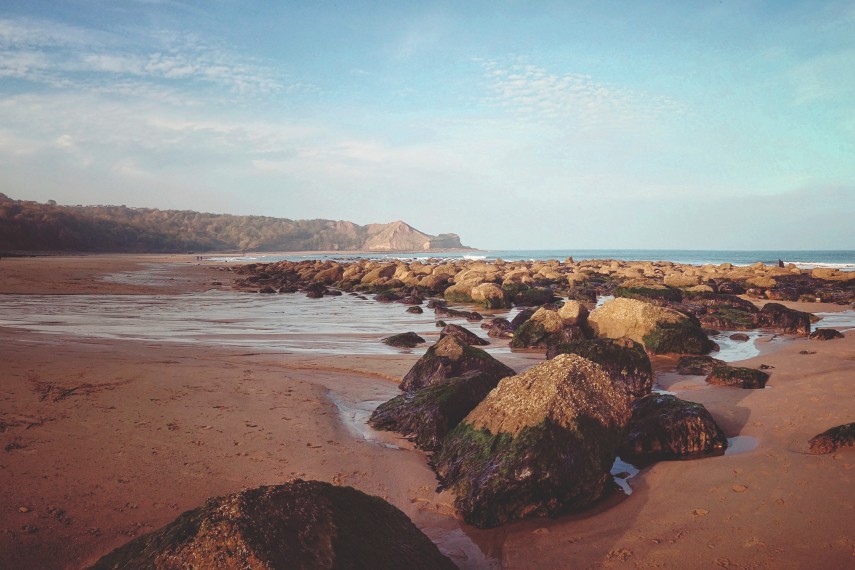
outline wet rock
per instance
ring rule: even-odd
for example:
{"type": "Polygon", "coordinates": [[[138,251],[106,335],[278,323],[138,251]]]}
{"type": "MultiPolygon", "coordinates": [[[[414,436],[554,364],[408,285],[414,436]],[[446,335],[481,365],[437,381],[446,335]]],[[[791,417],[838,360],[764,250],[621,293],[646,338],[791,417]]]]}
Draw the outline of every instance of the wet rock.
{"type": "Polygon", "coordinates": [[[551,289],[547,288],[530,287],[522,290],[513,295],[513,303],[518,306],[539,306],[550,303],[556,299],[554,293],[551,289]]]}
{"type": "Polygon", "coordinates": [[[277,290],[269,286],[262,287],[259,291],[260,294],[272,294],[277,293],[277,290]]]}
{"type": "Polygon", "coordinates": [[[809,441],[811,454],[827,454],[835,452],[842,446],[855,446],[855,422],[832,428],[814,437],[809,441]]]}
{"type": "Polygon", "coordinates": [[[487,340],[483,339],[474,333],[463,327],[453,324],[447,324],[440,333],[440,338],[447,336],[453,336],[466,343],[473,346],[482,346],[490,344],[487,340]]]}
{"type": "Polygon", "coordinates": [[[311,298],[320,298],[324,296],[327,292],[327,287],[322,283],[311,283],[305,287],[306,297],[311,298]]]}
{"type": "Polygon", "coordinates": [[[810,340],[821,340],[821,341],[837,339],[844,338],[844,335],[838,331],[834,329],[817,329],[809,335],[810,340]]]}
{"type": "Polygon", "coordinates": [[[695,318],[666,307],[662,307],[638,300],[625,298],[614,298],[591,312],[587,320],[595,335],[601,338],[615,338],[628,337],[643,344],[648,351],[654,354],[674,353],[683,354],[705,354],[713,350],[715,344],[708,339],[695,318]]]}
{"type": "Polygon", "coordinates": [[[481,324],[482,328],[487,327],[489,337],[496,338],[513,338],[513,328],[511,324],[506,318],[496,317],[487,323],[481,324]]]}
{"type": "Polygon", "coordinates": [[[519,312],[511,321],[511,325],[513,330],[517,329],[525,322],[531,318],[535,311],[531,309],[526,308],[519,311],[519,312]]]}
{"type": "Polygon", "coordinates": [[[681,375],[709,375],[715,367],[725,365],[725,362],[707,355],[688,355],[686,356],[681,356],[678,361],[676,367],[676,372],[681,375]]]}
{"type": "Polygon", "coordinates": [[[715,385],[735,386],[747,389],[763,389],[769,377],[768,373],[758,370],[742,367],[735,367],[727,365],[721,365],[715,367],[706,379],[707,383],[715,385]]]}
{"type": "Polygon", "coordinates": [[[558,311],[541,307],[526,321],[515,330],[510,344],[511,348],[547,348],[550,344],[554,344],[562,341],[566,342],[585,337],[580,327],[568,327],[569,331],[563,338],[560,334],[565,328],[564,321],[558,311]]]}
{"type": "Polygon", "coordinates": [[[601,366],[574,354],[562,354],[515,376],[506,378],[449,434],[441,450],[434,458],[433,465],[442,484],[456,495],[455,505],[467,523],[482,527],[493,527],[511,520],[535,516],[551,516],[590,505],[602,495],[610,478],[609,473],[630,414],[629,400],[601,366]]]}
{"type": "Polygon", "coordinates": [[[741,284],[731,281],[724,281],[717,284],[717,292],[734,295],[740,295],[745,293],[745,288],[741,284]]]}
{"type": "Polygon", "coordinates": [[[388,303],[389,302],[396,302],[402,299],[401,295],[393,291],[383,291],[374,296],[374,300],[380,302],[388,303]]]}
{"type": "Polygon", "coordinates": [[[620,453],[623,459],[647,461],[663,459],[684,458],[723,453],[727,445],[727,440],[723,432],[703,405],[683,400],[671,395],[652,393],[634,402],[632,416],[628,426],[626,438],[620,453]]]}
{"type": "Polygon", "coordinates": [[[495,309],[510,308],[511,304],[511,300],[504,290],[494,283],[483,283],[471,289],[470,294],[472,300],[487,309],[495,309]]]}
{"type": "Polygon", "coordinates": [[[407,392],[419,389],[446,378],[461,376],[468,372],[475,371],[483,372],[501,378],[515,374],[512,369],[494,358],[483,350],[473,347],[453,336],[449,335],[442,338],[435,344],[429,348],[404,377],[399,387],[407,392]]]}
{"type": "Polygon", "coordinates": [[[406,332],[383,338],[381,342],[388,345],[401,348],[413,348],[416,346],[425,342],[425,340],[414,332],[406,332]]]}
{"type": "Polygon", "coordinates": [[[642,301],[655,303],[664,302],[680,302],[683,296],[680,290],[663,284],[653,282],[641,283],[635,283],[630,281],[614,289],[613,294],[616,297],[628,298],[642,301]]]}
{"type": "Polygon", "coordinates": [[[423,309],[419,306],[415,305],[407,308],[406,311],[407,313],[416,314],[423,314],[423,309]]]}
{"type": "Polygon", "coordinates": [[[483,316],[479,313],[475,311],[473,311],[466,316],[466,320],[469,322],[473,323],[475,322],[479,322],[483,320],[483,316]]]}
{"type": "Polygon", "coordinates": [[[747,342],[750,338],[747,334],[743,333],[735,333],[728,336],[732,340],[740,342],[747,342]]]}
{"type": "Polygon", "coordinates": [[[295,480],[287,484],[246,490],[235,494],[208,500],[204,506],[186,512],[158,531],[139,537],[98,560],[92,568],[96,570],[143,568],[284,568],[307,569],[360,568],[440,568],[455,569],[454,564],[399,510],[385,501],[349,487],[337,487],[325,482],[295,480]]]}
{"type": "Polygon", "coordinates": [[[426,451],[436,451],[440,449],[446,436],[468,413],[472,411],[497,384],[501,378],[494,374],[475,371],[457,377],[441,379],[423,388],[400,395],[380,405],[371,416],[369,424],[376,429],[398,432],[414,442],[417,447],[426,451]]]}
{"type": "Polygon", "coordinates": [[[810,315],[807,313],[790,309],[778,303],[767,303],[760,311],[758,317],[758,322],[759,326],[773,329],[780,332],[806,335],[810,335],[810,315]]]}
{"type": "Polygon", "coordinates": [[[558,344],[548,347],[546,358],[551,359],[560,354],[576,354],[601,365],[620,388],[624,390],[632,400],[650,394],[653,383],[653,374],[650,360],[642,345],[625,337],[620,339],[605,339],[579,340],[574,342],[558,344]]]}
{"type": "Polygon", "coordinates": [[[584,325],[589,314],[589,310],[584,305],[577,301],[569,300],[564,303],[558,311],[559,315],[564,321],[565,326],[580,326],[584,325]]]}

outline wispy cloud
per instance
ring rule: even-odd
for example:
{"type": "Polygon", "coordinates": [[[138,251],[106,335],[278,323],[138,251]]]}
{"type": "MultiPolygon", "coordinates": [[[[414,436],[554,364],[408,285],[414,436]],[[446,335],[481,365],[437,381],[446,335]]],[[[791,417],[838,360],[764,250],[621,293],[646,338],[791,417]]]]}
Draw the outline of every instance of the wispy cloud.
{"type": "Polygon", "coordinates": [[[490,94],[487,100],[488,104],[507,110],[519,119],[554,124],[558,122],[563,127],[570,126],[581,129],[614,128],[630,128],[666,114],[685,113],[686,107],[672,98],[650,94],[605,83],[585,74],[552,72],[540,66],[522,62],[505,63],[497,61],[482,61],[490,94]]]}

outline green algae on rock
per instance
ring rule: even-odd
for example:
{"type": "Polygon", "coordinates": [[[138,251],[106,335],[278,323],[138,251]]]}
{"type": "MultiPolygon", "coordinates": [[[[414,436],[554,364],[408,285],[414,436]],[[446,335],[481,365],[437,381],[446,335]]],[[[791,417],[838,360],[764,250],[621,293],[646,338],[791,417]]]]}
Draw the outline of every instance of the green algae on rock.
{"type": "Polygon", "coordinates": [[[590,505],[602,495],[610,478],[609,473],[630,414],[629,399],[601,366],[574,354],[562,354],[515,376],[505,378],[450,434],[432,463],[441,483],[456,495],[455,505],[467,522],[480,527],[493,527],[512,520],[533,516],[553,516],[590,505]]]}
{"type": "Polygon", "coordinates": [[[577,354],[594,362],[601,365],[627,394],[632,398],[639,398],[650,393],[653,383],[653,374],[650,360],[642,345],[628,338],[624,337],[620,339],[604,339],[582,340],[554,345],[547,350],[547,358],[551,359],[560,354],[577,354]]]}

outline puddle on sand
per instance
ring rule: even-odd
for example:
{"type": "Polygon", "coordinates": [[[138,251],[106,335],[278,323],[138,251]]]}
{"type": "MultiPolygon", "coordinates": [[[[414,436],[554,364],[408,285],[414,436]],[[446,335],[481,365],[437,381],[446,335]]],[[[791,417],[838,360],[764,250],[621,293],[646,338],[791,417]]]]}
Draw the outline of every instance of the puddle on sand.
{"type": "Polygon", "coordinates": [[[616,457],[610,472],[616,484],[620,486],[624,493],[628,496],[632,494],[632,489],[628,482],[628,480],[636,476],[640,471],[638,468],[631,464],[624,461],[619,457],[616,457]]]}
{"type": "Polygon", "coordinates": [[[726,456],[741,454],[756,449],[758,445],[758,441],[756,438],[749,436],[734,436],[736,437],[727,438],[728,445],[725,451],[726,456]]]}

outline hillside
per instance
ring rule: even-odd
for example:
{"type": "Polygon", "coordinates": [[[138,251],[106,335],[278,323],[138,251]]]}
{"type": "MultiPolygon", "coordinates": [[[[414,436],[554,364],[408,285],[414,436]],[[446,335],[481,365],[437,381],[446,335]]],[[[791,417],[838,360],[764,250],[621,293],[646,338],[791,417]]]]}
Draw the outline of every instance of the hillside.
{"type": "Polygon", "coordinates": [[[385,224],[358,225],[347,221],[317,220],[294,220],[261,216],[244,216],[117,206],[61,206],[51,201],[45,204],[30,201],[14,200],[0,193],[0,251],[10,252],[63,251],[98,252],[140,252],[271,251],[425,251],[447,249],[469,249],[461,244],[457,234],[428,235],[401,221],[385,224]]]}

